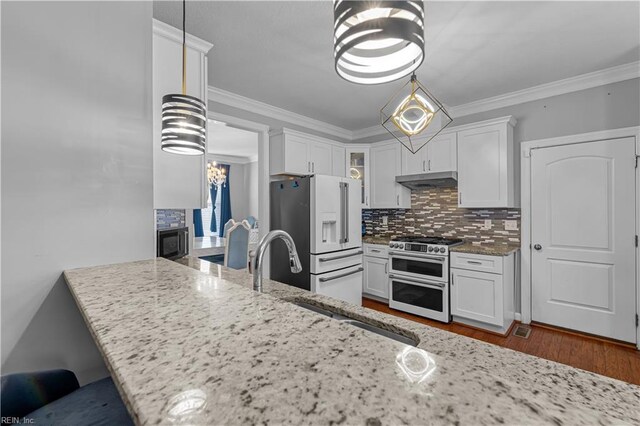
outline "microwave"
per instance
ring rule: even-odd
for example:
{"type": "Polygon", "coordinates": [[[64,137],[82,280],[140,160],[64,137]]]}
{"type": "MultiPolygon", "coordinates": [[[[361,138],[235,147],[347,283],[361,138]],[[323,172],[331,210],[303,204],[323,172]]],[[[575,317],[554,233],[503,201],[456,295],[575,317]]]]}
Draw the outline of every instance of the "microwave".
{"type": "Polygon", "coordinates": [[[157,231],[157,257],[161,257],[173,260],[178,259],[187,255],[189,251],[188,240],[189,242],[189,232],[188,227],[184,227],[180,228],[176,228],[160,230],[157,231]]]}

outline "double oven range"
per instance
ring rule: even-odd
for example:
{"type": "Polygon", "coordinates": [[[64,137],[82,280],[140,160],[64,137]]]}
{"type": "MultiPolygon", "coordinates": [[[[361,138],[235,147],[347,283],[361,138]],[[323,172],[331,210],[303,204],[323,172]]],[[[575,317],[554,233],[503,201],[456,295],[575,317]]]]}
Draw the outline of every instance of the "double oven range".
{"type": "Polygon", "coordinates": [[[434,237],[411,237],[398,238],[389,242],[389,307],[395,309],[411,313],[443,322],[450,322],[449,297],[449,251],[450,247],[461,244],[463,240],[434,237]]]}

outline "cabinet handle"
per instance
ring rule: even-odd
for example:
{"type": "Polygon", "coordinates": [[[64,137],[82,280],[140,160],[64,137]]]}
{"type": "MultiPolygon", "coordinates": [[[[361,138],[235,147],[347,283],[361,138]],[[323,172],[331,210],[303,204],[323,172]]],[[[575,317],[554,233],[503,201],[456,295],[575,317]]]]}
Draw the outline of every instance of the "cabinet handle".
{"type": "Polygon", "coordinates": [[[308,172],[312,171],[311,170],[310,162],[308,162],[308,172]]]}
{"type": "Polygon", "coordinates": [[[315,173],[315,162],[310,163],[312,164],[312,172],[315,173]]]}
{"type": "Polygon", "coordinates": [[[423,162],[423,171],[426,171],[426,164],[425,166],[426,163],[424,159],[423,162]]]}
{"type": "Polygon", "coordinates": [[[365,205],[368,206],[368,196],[365,196],[365,205]]]}
{"type": "Polygon", "coordinates": [[[451,273],[451,286],[455,285],[454,284],[454,275],[455,274],[451,273]]]}
{"type": "Polygon", "coordinates": [[[397,206],[399,206],[399,195],[397,195],[397,206]]]}
{"type": "Polygon", "coordinates": [[[385,274],[388,274],[388,263],[385,263],[385,274]]]}
{"type": "Polygon", "coordinates": [[[428,169],[430,172],[431,168],[431,160],[428,160],[428,169]]]}
{"type": "Polygon", "coordinates": [[[459,205],[462,205],[462,192],[459,192],[459,205]]]}
{"type": "Polygon", "coordinates": [[[479,261],[467,260],[467,263],[477,265],[482,265],[482,262],[479,261]]]}

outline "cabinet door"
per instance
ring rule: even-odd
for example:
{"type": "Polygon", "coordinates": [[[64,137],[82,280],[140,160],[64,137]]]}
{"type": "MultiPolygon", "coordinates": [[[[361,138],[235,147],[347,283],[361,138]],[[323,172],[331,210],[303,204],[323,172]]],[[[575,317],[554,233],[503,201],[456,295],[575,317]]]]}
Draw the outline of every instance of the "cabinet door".
{"type": "Polygon", "coordinates": [[[407,175],[418,174],[426,172],[426,157],[427,147],[423,148],[414,154],[406,148],[401,147],[401,157],[402,161],[401,168],[401,175],[407,175]]]}
{"type": "Polygon", "coordinates": [[[307,175],[311,174],[311,165],[308,159],[309,141],[294,135],[284,135],[284,156],[285,172],[290,174],[301,175],[307,175]]]}
{"type": "MultiPolygon", "coordinates": [[[[168,93],[180,93],[182,74],[181,62],[175,60],[181,56],[182,47],[180,43],[159,34],[153,33],[152,60],[153,114],[153,187],[155,209],[189,209],[206,207],[208,186],[206,182],[206,174],[205,155],[197,156],[182,155],[161,151],[161,138],[162,122],[161,117],[162,97],[168,93]]],[[[206,103],[206,79],[206,56],[197,50],[187,47],[187,94],[201,99],[206,103]]]]}
{"type": "Polygon", "coordinates": [[[311,171],[313,174],[332,175],[332,147],[331,145],[318,142],[309,142],[308,156],[307,160],[311,163],[311,171]]]}
{"type": "Polygon", "coordinates": [[[451,314],[457,316],[499,326],[503,326],[503,276],[499,274],[495,274],[457,269],[451,269],[451,314]]]}
{"type": "Polygon", "coordinates": [[[451,133],[449,134],[439,135],[429,141],[426,147],[426,171],[430,172],[457,171],[457,137],[456,133],[451,133]]]}
{"type": "Polygon", "coordinates": [[[331,173],[333,176],[346,177],[346,148],[337,146],[332,146],[332,171],[331,173]]]}
{"type": "Polygon", "coordinates": [[[370,180],[369,163],[369,151],[366,147],[362,149],[347,149],[346,158],[347,177],[360,180],[361,182],[361,200],[363,209],[370,208],[369,191],[370,180]]]}
{"type": "Polygon", "coordinates": [[[508,207],[508,195],[507,191],[508,181],[508,146],[506,126],[486,126],[476,129],[472,129],[458,132],[458,201],[459,207],[508,207]]]}
{"type": "Polygon", "coordinates": [[[372,148],[371,153],[371,172],[372,176],[371,191],[371,208],[405,208],[409,207],[410,201],[410,190],[395,182],[395,177],[401,173],[400,149],[404,149],[398,144],[391,144],[372,148]]]}
{"type": "Polygon", "coordinates": [[[369,294],[375,296],[386,299],[388,299],[389,295],[388,270],[388,259],[365,256],[364,261],[363,293],[369,294]]]}

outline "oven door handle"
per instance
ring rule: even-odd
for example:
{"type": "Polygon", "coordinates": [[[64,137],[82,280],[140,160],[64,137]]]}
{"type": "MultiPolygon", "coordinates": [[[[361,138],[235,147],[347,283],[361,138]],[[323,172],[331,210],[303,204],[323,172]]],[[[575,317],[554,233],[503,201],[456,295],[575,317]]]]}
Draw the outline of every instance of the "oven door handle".
{"type": "Polygon", "coordinates": [[[436,257],[420,255],[416,255],[394,252],[393,252],[388,255],[392,258],[401,258],[403,257],[415,259],[421,259],[430,261],[434,261],[440,263],[444,263],[446,260],[446,258],[440,257],[436,257]]]}
{"type": "Polygon", "coordinates": [[[414,280],[400,276],[392,274],[389,274],[389,278],[392,279],[396,279],[399,281],[404,281],[409,283],[416,284],[424,286],[429,286],[434,287],[445,288],[446,284],[444,283],[429,282],[414,280]]]}

